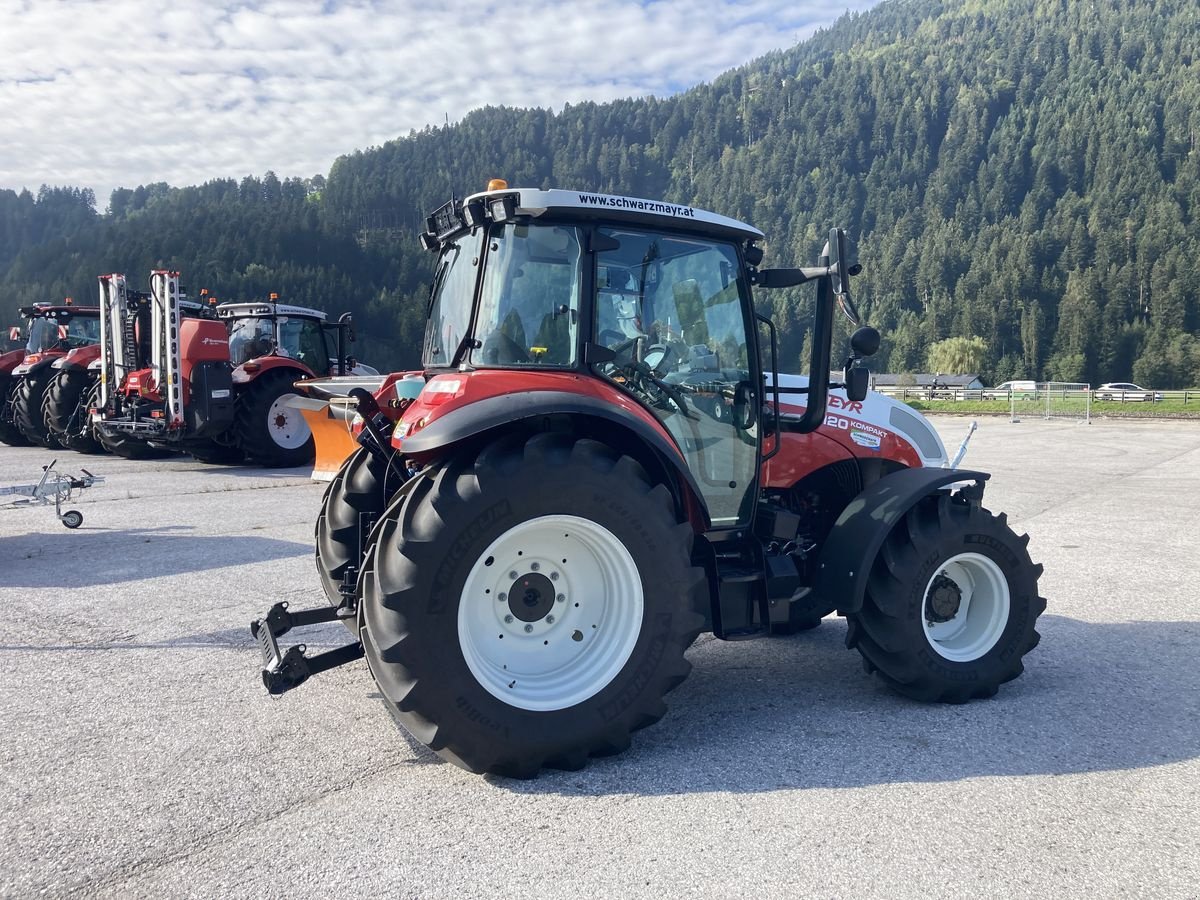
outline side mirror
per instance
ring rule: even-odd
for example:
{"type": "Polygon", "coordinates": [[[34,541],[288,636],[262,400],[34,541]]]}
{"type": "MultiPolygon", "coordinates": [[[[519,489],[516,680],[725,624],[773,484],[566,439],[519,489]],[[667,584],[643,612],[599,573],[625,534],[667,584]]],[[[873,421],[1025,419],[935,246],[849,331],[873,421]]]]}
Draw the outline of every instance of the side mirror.
{"type": "Polygon", "coordinates": [[[845,368],[843,373],[846,393],[850,401],[865,401],[869,388],[869,368],[850,365],[845,368]]]}

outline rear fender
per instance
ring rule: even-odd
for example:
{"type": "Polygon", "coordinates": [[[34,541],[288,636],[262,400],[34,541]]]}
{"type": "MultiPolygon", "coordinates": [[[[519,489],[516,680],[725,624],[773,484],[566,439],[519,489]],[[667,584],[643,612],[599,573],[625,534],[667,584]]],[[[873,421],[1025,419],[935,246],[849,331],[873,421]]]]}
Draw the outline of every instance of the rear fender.
{"type": "Polygon", "coordinates": [[[665,433],[620,407],[597,397],[555,390],[536,390],[492,396],[475,401],[447,412],[414,434],[401,438],[393,437],[401,452],[425,462],[428,457],[439,456],[466,441],[509,428],[518,423],[538,428],[547,417],[567,416],[579,419],[581,427],[575,432],[594,433],[598,439],[636,458],[654,475],[665,476],[674,494],[677,512],[688,519],[698,534],[706,530],[711,521],[699,486],[675,445],[665,433]]]}
{"type": "Polygon", "coordinates": [[[814,586],[817,595],[837,601],[838,614],[845,615],[858,612],[861,608],[871,567],[888,534],[899,520],[923,498],[951,484],[962,482],[974,482],[966,490],[974,492],[974,499],[979,500],[990,474],[974,471],[933,468],[908,468],[887,475],[872,483],[847,505],[831,530],[820,554],[814,586]]]}
{"type": "Polygon", "coordinates": [[[287,357],[267,356],[251,360],[239,366],[233,370],[233,384],[243,386],[248,384],[267,372],[278,370],[291,369],[295,374],[295,380],[310,379],[316,377],[312,371],[295,360],[287,357]]]}

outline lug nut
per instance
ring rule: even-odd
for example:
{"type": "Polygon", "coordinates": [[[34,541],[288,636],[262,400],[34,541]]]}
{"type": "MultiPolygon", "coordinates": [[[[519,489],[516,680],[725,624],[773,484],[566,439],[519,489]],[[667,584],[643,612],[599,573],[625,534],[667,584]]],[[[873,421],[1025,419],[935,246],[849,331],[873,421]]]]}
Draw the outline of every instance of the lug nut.
{"type": "Polygon", "coordinates": [[[507,596],[506,592],[500,592],[497,597],[498,601],[503,602],[507,601],[507,596]]]}
{"type": "Polygon", "coordinates": [[[547,615],[546,618],[546,622],[549,624],[553,624],[556,618],[552,615],[547,615]]]}
{"type": "Polygon", "coordinates": [[[551,572],[550,577],[551,581],[556,581],[560,578],[558,572],[551,572]]]}
{"type": "Polygon", "coordinates": [[[565,594],[559,593],[556,597],[557,602],[561,603],[565,602],[566,598],[565,594]]]}
{"type": "Polygon", "coordinates": [[[532,571],[536,571],[540,570],[540,565],[537,561],[530,563],[530,568],[532,571]]]}
{"type": "Polygon", "coordinates": [[[513,621],[513,616],[511,615],[507,615],[503,618],[506,624],[511,624],[513,621]]]}
{"type": "Polygon", "coordinates": [[[514,580],[518,578],[519,573],[514,570],[509,572],[509,578],[514,580]]]}
{"type": "Polygon", "coordinates": [[[533,625],[531,624],[526,624],[524,627],[524,631],[527,633],[531,633],[533,630],[533,625]]]}

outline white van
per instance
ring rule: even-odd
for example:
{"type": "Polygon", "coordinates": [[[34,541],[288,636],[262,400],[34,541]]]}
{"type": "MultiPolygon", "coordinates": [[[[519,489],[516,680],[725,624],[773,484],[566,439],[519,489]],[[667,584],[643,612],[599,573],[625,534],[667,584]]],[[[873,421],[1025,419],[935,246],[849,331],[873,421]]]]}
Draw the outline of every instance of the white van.
{"type": "Polygon", "coordinates": [[[984,389],[982,393],[983,399],[1008,399],[1012,394],[1021,397],[1036,396],[1037,390],[1037,383],[1032,380],[1015,380],[1002,383],[992,388],[984,389]]]}

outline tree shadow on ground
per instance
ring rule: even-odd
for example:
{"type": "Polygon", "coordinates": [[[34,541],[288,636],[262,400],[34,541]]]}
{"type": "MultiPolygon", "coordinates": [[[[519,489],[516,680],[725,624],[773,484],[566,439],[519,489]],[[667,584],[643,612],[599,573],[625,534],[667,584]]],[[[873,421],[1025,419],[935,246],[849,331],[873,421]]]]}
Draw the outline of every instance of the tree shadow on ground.
{"type": "Polygon", "coordinates": [[[152,528],[99,529],[31,534],[0,538],[0,558],[4,565],[3,584],[7,587],[38,588],[79,588],[109,585],[238,565],[312,555],[312,544],[248,535],[196,535],[192,526],[163,526],[152,528]]]}

